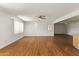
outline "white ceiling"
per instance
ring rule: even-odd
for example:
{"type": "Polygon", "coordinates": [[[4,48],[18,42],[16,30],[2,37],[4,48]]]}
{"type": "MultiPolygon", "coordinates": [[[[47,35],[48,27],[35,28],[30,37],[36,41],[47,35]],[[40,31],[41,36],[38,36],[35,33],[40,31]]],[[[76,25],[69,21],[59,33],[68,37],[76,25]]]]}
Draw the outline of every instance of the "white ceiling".
{"type": "MultiPolygon", "coordinates": [[[[79,4],[75,3],[10,3],[6,4],[0,4],[1,7],[4,8],[6,9],[4,10],[8,10],[6,11],[14,15],[19,16],[23,16],[25,19],[23,20],[27,21],[28,18],[29,19],[32,21],[37,20],[36,16],[37,17],[41,15],[43,15],[47,17],[47,21],[53,21],[61,17],[62,17],[67,14],[70,13],[75,10],[79,9],[79,4]],[[26,18],[27,18],[27,19],[26,19],[26,18]]],[[[29,21],[30,20],[28,20],[28,21],[29,21]]]]}
{"type": "Polygon", "coordinates": [[[62,22],[58,22],[60,23],[69,24],[75,22],[79,22],[79,15],[74,17],[61,21],[62,22]]]}

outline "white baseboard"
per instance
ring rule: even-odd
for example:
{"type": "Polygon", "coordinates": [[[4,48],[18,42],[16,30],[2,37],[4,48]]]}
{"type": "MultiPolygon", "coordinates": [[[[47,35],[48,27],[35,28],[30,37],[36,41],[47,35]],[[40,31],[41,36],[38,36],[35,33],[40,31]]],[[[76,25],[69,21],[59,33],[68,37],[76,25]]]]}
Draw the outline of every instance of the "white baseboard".
{"type": "Polygon", "coordinates": [[[25,36],[22,36],[18,38],[6,43],[7,44],[3,44],[0,46],[0,50],[1,49],[11,44],[24,37],[25,36]]]}
{"type": "Polygon", "coordinates": [[[27,36],[55,36],[53,35],[24,35],[27,36]]]}

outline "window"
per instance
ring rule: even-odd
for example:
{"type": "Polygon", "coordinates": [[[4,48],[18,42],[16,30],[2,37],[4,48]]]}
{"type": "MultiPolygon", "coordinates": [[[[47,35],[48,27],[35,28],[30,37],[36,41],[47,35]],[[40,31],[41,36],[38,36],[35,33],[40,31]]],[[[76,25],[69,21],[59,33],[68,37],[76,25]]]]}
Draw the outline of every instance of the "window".
{"type": "Polygon", "coordinates": [[[19,23],[19,31],[20,33],[23,32],[23,23],[19,23]]]}
{"type": "Polygon", "coordinates": [[[52,29],[51,25],[48,25],[48,31],[52,30],[52,29]]]}
{"type": "Polygon", "coordinates": [[[16,20],[14,20],[14,33],[17,34],[24,32],[23,31],[23,23],[16,20]]]}

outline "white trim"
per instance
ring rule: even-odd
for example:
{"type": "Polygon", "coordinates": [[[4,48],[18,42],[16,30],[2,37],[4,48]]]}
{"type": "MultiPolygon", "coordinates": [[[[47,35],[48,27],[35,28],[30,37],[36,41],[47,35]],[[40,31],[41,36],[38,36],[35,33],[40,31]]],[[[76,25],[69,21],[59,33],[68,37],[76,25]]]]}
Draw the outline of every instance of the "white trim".
{"type": "Polygon", "coordinates": [[[0,49],[1,49],[11,44],[24,37],[25,36],[22,36],[18,38],[13,40],[14,41],[8,42],[7,43],[2,45],[1,47],[0,45],[0,49]]]}

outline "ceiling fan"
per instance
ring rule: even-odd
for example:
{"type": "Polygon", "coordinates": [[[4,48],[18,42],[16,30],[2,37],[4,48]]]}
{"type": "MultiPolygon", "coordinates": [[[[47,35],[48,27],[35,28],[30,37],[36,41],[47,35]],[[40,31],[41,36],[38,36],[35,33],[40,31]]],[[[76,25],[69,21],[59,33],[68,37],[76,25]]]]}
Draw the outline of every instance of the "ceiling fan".
{"type": "Polygon", "coordinates": [[[46,16],[40,15],[39,17],[38,15],[39,21],[44,20],[46,20],[46,16]]]}
{"type": "Polygon", "coordinates": [[[36,16],[36,18],[38,21],[49,22],[50,23],[47,16],[41,15],[40,16],[36,16]]]}

